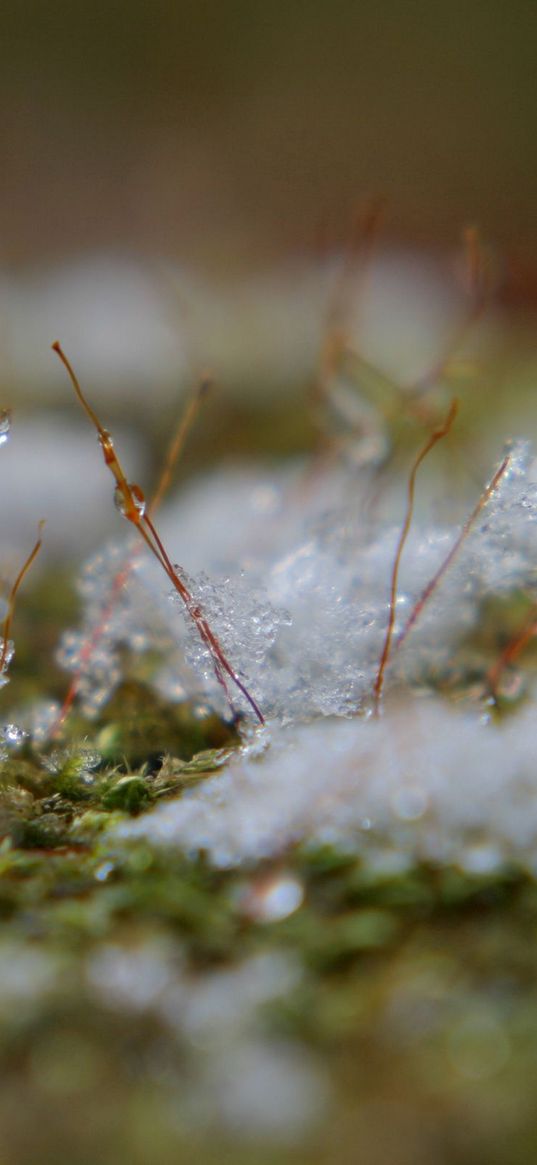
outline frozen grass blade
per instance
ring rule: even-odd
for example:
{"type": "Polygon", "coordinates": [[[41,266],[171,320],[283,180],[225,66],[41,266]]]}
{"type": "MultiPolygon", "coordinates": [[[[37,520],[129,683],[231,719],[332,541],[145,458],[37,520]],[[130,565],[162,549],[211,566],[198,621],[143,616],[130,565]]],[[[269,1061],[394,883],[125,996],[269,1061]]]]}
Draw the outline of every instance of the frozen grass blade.
{"type": "Polygon", "coordinates": [[[150,551],[160,564],[186,608],[197,629],[198,633],[210,652],[216,677],[223,688],[232,710],[233,704],[229,688],[229,681],[240,691],[260,723],[264,723],[264,718],[256,702],[235,672],[203,613],[172,563],[148,512],[144,495],[139,486],[128,482],[120,461],[116,453],[110,432],[103,427],[98,417],[85,397],[75,373],[57,340],[52,346],[66,369],[79,402],[96,429],[104,460],[116,481],[115,504],[125,518],[134,525],[150,551]]]}

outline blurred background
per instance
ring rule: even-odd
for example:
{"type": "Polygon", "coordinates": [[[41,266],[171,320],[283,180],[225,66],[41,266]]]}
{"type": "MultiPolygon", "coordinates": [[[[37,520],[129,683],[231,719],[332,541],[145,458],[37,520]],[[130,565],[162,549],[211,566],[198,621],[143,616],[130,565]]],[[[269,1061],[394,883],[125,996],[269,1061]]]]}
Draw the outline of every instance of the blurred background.
{"type": "Polygon", "coordinates": [[[341,225],[358,196],[381,193],[392,207],[392,233],[401,241],[437,247],[451,245],[464,222],[478,220],[485,234],[530,277],[537,255],[534,224],[537,159],[535,60],[537,13],[533,0],[425,3],[421,0],[309,0],[305,3],[216,0],[70,0],[5,0],[1,18],[0,96],[4,131],[0,200],[2,257],[8,266],[58,261],[96,249],[159,255],[214,269],[243,267],[313,248],[321,224],[341,225]]]}
{"type": "MultiPolygon", "coordinates": [[[[203,367],[213,371],[218,391],[198,433],[201,460],[266,451],[287,454],[311,446],[312,430],[303,395],[315,378],[335,259],[344,252],[355,208],[381,198],[386,206],[382,233],[356,325],[361,352],[400,382],[419,375],[436,360],[466,309],[457,258],[463,227],[477,224],[495,277],[484,338],[476,345],[486,392],[503,399],[491,448],[483,451],[483,473],[502,438],[520,430],[514,402],[522,393],[524,415],[535,373],[533,328],[537,294],[537,92],[534,73],[537,13],[533,0],[491,0],[487,3],[345,0],[262,4],[257,0],[46,0],[5,0],[0,17],[0,117],[2,129],[2,181],[0,185],[0,391],[3,404],[17,407],[18,444],[2,463],[19,499],[36,495],[26,466],[39,467],[51,543],[61,495],[77,486],[68,451],[81,455],[77,434],[84,423],[49,344],[59,337],[88,389],[129,452],[131,474],[152,475],[185,392],[203,367]]],[[[26,502],[22,500],[10,525],[21,532],[26,502]]],[[[79,471],[81,503],[90,486],[79,471]]],[[[86,513],[101,514],[96,499],[86,513]]]]}
{"type": "MultiPolygon", "coordinates": [[[[456,258],[465,225],[479,226],[495,275],[486,342],[478,345],[484,384],[513,411],[521,387],[524,415],[535,372],[533,329],[537,292],[537,93],[534,71],[537,13],[533,0],[491,0],[487,3],[341,0],[262,4],[257,0],[46,0],[5,0],[0,17],[0,117],[2,129],[2,181],[0,185],[0,389],[3,405],[15,405],[18,439],[3,456],[2,471],[15,498],[6,533],[26,544],[35,520],[35,476],[39,476],[49,547],[65,548],[74,533],[60,501],[68,493],[72,515],[86,502],[86,541],[93,542],[108,485],[80,461],[87,437],[62,370],[50,352],[51,341],[60,337],[88,390],[128,452],[130,472],[149,483],[185,392],[204,366],[212,369],[219,390],[205,413],[190,466],[222,456],[296,452],[311,445],[312,427],[303,396],[315,378],[327,309],[332,261],[344,252],[355,208],[379,197],[386,209],[374,272],[360,304],[359,343],[367,358],[400,380],[419,375],[437,358],[466,307],[456,258]]],[[[484,473],[501,439],[521,429],[517,419],[507,424],[502,406],[491,448],[483,451],[484,473]]]]}

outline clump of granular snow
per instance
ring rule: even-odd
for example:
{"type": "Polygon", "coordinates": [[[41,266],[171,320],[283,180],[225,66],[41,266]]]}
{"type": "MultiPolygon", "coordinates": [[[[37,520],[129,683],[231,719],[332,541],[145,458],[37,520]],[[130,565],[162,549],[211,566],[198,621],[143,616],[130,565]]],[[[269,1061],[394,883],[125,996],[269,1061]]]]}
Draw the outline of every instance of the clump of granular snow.
{"type": "MultiPolygon", "coordinates": [[[[267,716],[289,719],[352,714],[367,703],[373,686],[389,615],[389,588],[400,525],[360,523],[350,499],[350,482],[337,473],[324,481],[332,506],[322,510],[323,494],[312,488],[300,504],[297,481],[269,490],[265,483],[263,496],[271,499],[268,516],[250,540],[247,520],[242,547],[237,533],[226,579],[191,583],[211,624],[222,639],[237,671],[251,687],[267,716]]],[[[431,593],[407,642],[393,653],[387,679],[407,684],[445,673],[464,637],[477,626],[484,599],[522,589],[537,599],[537,470],[530,447],[523,441],[509,447],[505,471],[436,589],[431,593]]],[[[413,610],[458,538],[461,527],[422,524],[414,526],[403,554],[395,619],[395,640],[404,630],[413,610]]],[[[221,569],[224,545],[206,545],[206,560],[221,569]]],[[[204,651],[192,639],[191,661],[198,667],[204,651]]],[[[205,485],[204,498],[209,513],[212,505],[205,485]]],[[[225,484],[220,482],[220,506],[225,495],[225,484]]]]}
{"type": "Polygon", "coordinates": [[[122,838],[143,837],[158,845],[175,846],[192,855],[201,851],[218,867],[230,867],[275,857],[296,843],[336,845],[392,869],[403,869],[415,862],[455,863],[472,872],[490,872],[510,862],[537,873],[537,780],[534,739],[535,708],[531,705],[501,724],[488,722],[486,717],[429,698],[394,704],[381,719],[356,718],[351,720],[333,718],[265,730],[265,748],[246,749],[231,759],[226,769],[190,791],[119,829],[122,838]]]}
{"type": "MultiPolygon", "coordinates": [[[[388,623],[390,582],[401,525],[363,520],[361,502],[370,477],[346,475],[337,469],[312,482],[298,470],[277,475],[220,474],[196,487],[168,514],[162,530],[173,557],[182,544],[179,572],[193,599],[186,607],[156,564],[136,555],[127,582],[109,606],[116,576],[127,554],[124,546],[108,549],[87,568],[84,584],[86,615],[82,631],[64,636],[61,660],[76,670],[84,662],[82,687],[87,709],[100,707],[120,675],[119,647],[160,650],[164,665],[156,682],[172,699],[188,690],[188,668],[202,678],[207,693],[218,708],[226,706],[210,654],[191,620],[188,605],[201,610],[235,671],[268,718],[299,721],[324,716],[353,714],[369,705],[388,623]],[[83,662],[84,646],[96,634],[95,648],[83,662]],[[206,569],[195,573],[189,567],[204,560],[206,569]]],[[[413,525],[402,557],[395,614],[394,643],[385,683],[413,688],[450,674],[460,645],[478,627],[485,599],[524,590],[529,599],[537,599],[537,469],[530,446],[520,441],[507,450],[503,472],[447,570],[424,604],[408,638],[404,632],[415,608],[460,536],[461,524],[444,525],[422,522],[413,525]]]]}

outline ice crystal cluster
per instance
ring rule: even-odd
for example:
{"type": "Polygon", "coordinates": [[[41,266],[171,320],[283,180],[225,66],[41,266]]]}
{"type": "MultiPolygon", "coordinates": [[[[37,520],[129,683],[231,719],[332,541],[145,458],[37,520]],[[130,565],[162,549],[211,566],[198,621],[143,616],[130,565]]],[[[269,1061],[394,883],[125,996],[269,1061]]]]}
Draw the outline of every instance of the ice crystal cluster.
{"type": "MultiPolygon", "coordinates": [[[[167,511],[162,526],[167,543],[190,573],[178,570],[192,597],[191,606],[200,608],[241,680],[246,684],[268,718],[284,722],[354,714],[369,707],[388,619],[390,578],[401,525],[371,520],[363,502],[368,481],[334,470],[309,481],[303,469],[277,477],[224,473],[203,481],[167,511]]],[[[394,648],[387,672],[387,687],[438,684],[455,672],[457,649],[478,625],[485,599],[521,591],[537,600],[537,467],[528,443],[518,441],[507,450],[505,471],[401,648],[396,641],[413,610],[458,538],[461,525],[415,524],[402,557],[395,623],[394,648]]],[[[163,667],[155,674],[155,685],[173,699],[201,682],[215,704],[225,709],[225,699],[214,673],[213,661],[184,604],[155,565],[135,550],[112,544],[89,563],[80,585],[86,605],[84,627],[64,636],[59,660],[79,674],[80,693],[87,713],[98,711],[122,675],[122,650],[160,652],[163,667]]]]}
{"type": "MultiPolygon", "coordinates": [[[[349,715],[368,704],[388,619],[389,584],[400,525],[373,523],[363,511],[358,480],[337,473],[307,486],[299,478],[251,482],[216,477],[167,515],[166,528],[172,545],[178,545],[177,530],[186,532],[185,543],[194,560],[204,560],[214,577],[212,584],[203,580],[197,593],[209,620],[222,638],[235,666],[250,684],[269,718],[306,719],[322,715],[349,715]],[[237,518],[229,552],[224,535],[215,528],[226,500],[237,518]],[[221,570],[235,571],[235,581],[217,584],[214,578],[221,570]],[[234,498],[242,490],[247,499],[241,517],[234,498]],[[262,587],[263,600],[252,601],[262,587]],[[236,599],[232,597],[233,586],[239,586],[236,599]]],[[[521,441],[507,451],[509,460],[502,478],[402,648],[394,652],[388,673],[388,682],[419,682],[450,669],[457,645],[477,624],[485,598],[523,589],[533,596],[537,580],[537,469],[529,446],[521,441]]],[[[420,525],[412,531],[402,561],[395,630],[396,636],[403,629],[411,611],[458,537],[460,526],[420,525]]],[[[204,659],[204,650],[191,635],[191,658],[195,666],[204,659]]]]}

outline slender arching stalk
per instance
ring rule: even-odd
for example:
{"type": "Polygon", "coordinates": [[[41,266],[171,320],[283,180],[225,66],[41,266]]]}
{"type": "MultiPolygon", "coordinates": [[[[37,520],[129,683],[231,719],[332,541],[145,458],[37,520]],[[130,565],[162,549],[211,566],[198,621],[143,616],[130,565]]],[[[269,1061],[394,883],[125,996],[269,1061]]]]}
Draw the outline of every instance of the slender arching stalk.
{"type": "Polygon", "coordinates": [[[116,482],[115,495],[116,504],[125,518],[135,526],[139,534],[168,577],[184,604],[211,656],[216,677],[226,693],[228,700],[233,707],[227,680],[229,679],[246,700],[260,723],[264,723],[264,718],[255,700],[241,682],[201,610],[170,560],[148,511],[144,495],[140,487],[128,481],[116,452],[111,434],[104,428],[95,412],[86,399],[72,366],[57,340],[52,347],[64,365],[80,403],[96,430],[105,463],[110,470],[116,482]]]}
{"type": "Polygon", "coordinates": [[[14,614],[17,595],[20,587],[27,573],[31,567],[41,548],[42,542],[42,531],[46,521],[42,519],[38,525],[38,537],[30,553],[19,570],[8,597],[6,615],[4,620],[1,634],[2,644],[0,650],[0,675],[5,671],[10,632],[14,614]]]}
{"type": "Polygon", "coordinates": [[[407,506],[403,524],[397,545],[391,579],[388,623],[383,648],[373,689],[374,703],[374,711],[377,716],[379,711],[386,669],[389,661],[392,645],[394,627],[400,565],[403,552],[413,518],[416,480],[418,470],[425,458],[438,442],[447,436],[457,415],[458,403],[454,400],[442,425],[432,432],[418,453],[416,457],[409,476],[407,491],[407,506]]]}

